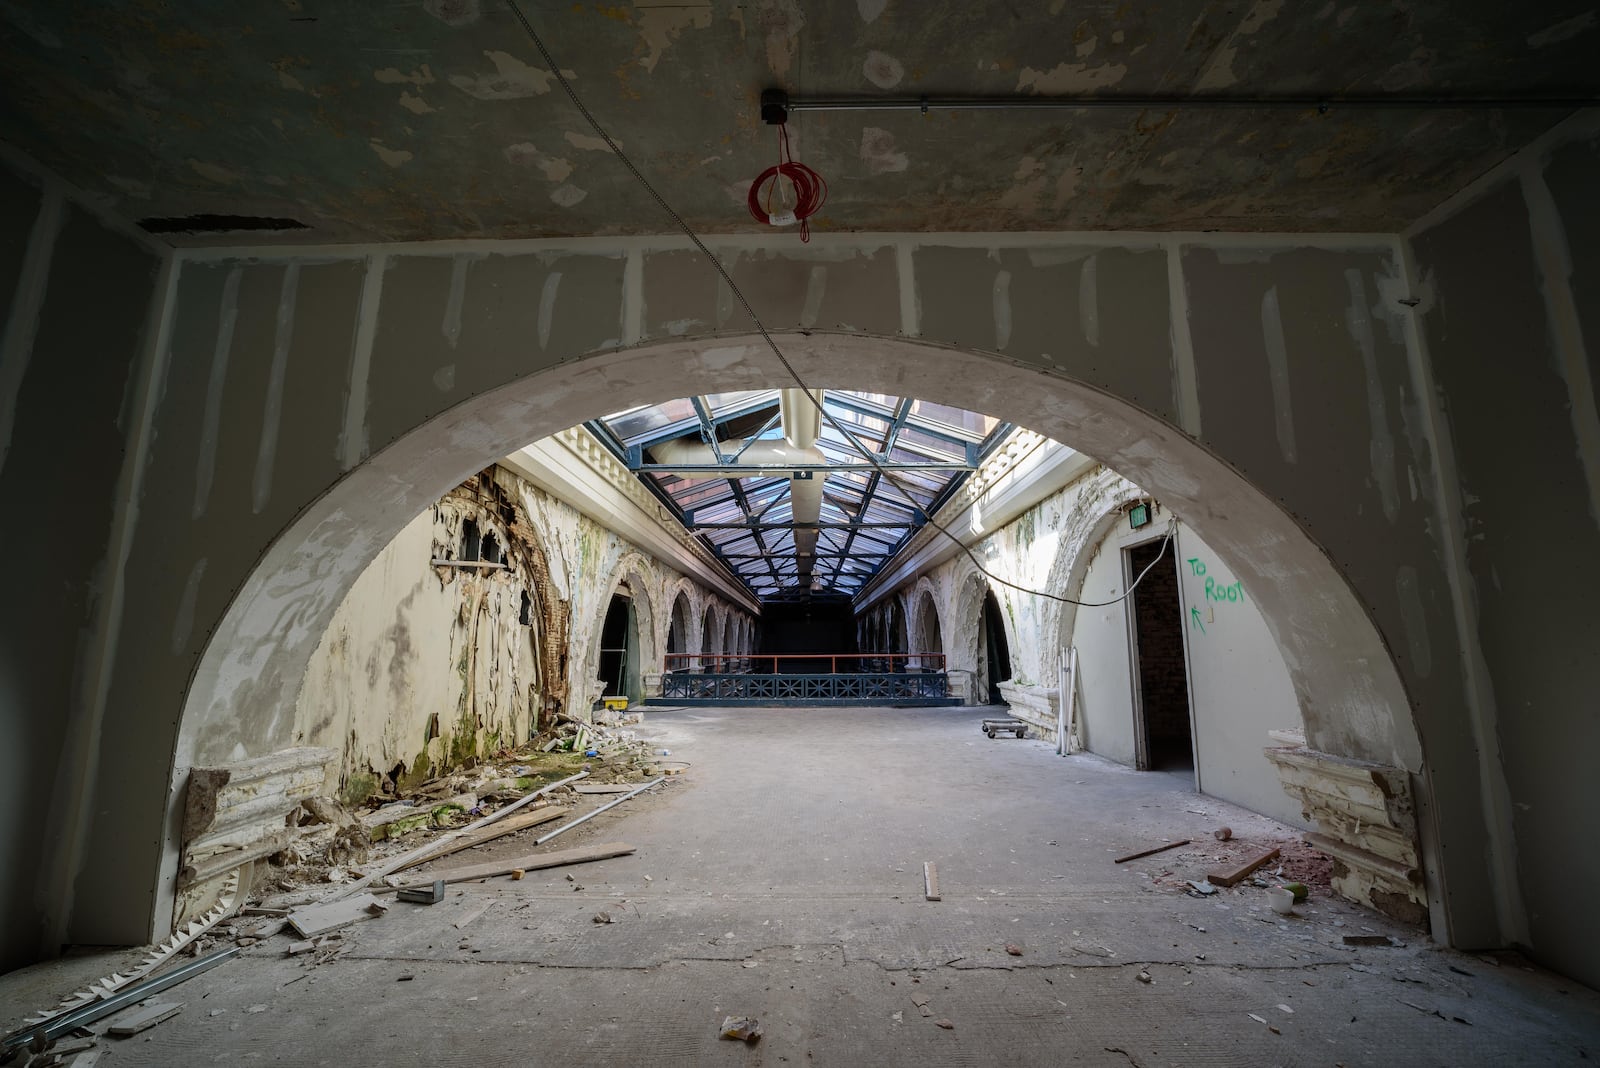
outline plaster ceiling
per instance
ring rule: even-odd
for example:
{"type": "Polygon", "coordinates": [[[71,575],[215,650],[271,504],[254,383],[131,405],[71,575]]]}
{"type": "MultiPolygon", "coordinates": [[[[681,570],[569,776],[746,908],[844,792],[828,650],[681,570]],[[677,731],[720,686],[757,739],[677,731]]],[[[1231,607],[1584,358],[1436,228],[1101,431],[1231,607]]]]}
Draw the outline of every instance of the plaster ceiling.
{"type": "MultiPolygon", "coordinates": [[[[141,0],[46,5],[0,2],[0,136],[129,218],[207,213],[294,218],[308,228],[273,240],[314,242],[666,232],[670,225],[591,135],[500,0],[415,0],[382,2],[141,0]]],[[[774,132],[757,118],[758,90],[769,85],[809,94],[1222,93],[1596,93],[1600,21],[1586,0],[1515,4],[1492,0],[1106,2],[973,3],[968,0],[715,0],[709,3],[527,2],[527,11],[600,119],[695,228],[712,233],[754,230],[743,203],[748,182],[775,158],[774,132]]],[[[808,113],[793,118],[795,154],[827,177],[832,193],[815,230],[1181,229],[1395,231],[1562,118],[1563,111],[1183,112],[808,113]]]]}

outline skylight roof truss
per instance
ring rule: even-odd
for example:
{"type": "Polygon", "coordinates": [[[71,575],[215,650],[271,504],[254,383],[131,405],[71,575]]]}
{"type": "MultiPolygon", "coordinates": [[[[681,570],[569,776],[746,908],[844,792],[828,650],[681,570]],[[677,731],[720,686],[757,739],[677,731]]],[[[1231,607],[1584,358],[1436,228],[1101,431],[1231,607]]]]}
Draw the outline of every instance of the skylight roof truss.
{"type": "Polygon", "coordinates": [[[659,405],[638,407],[585,424],[752,593],[764,599],[794,596],[799,567],[795,557],[789,471],[811,469],[825,479],[812,582],[817,589],[852,595],[895,558],[932,512],[942,505],[1013,428],[988,416],[910,398],[832,390],[824,394],[825,412],[816,446],[828,463],[791,465],[778,472],[740,462],[753,441],[780,437],[779,390],[757,390],[689,397],[659,405]],[[655,465],[648,458],[651,446],[690,435],[711,447],[715,462],[690,467],[655,465]]]}

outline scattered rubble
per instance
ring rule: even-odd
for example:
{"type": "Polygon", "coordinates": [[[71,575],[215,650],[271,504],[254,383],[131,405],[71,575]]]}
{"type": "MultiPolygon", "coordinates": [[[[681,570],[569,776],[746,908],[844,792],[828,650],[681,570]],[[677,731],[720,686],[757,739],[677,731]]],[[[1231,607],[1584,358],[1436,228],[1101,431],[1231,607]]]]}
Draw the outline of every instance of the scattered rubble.
{"type": "MultiPolygon", "coordinates": [[[[384,869],[386,862],[416,849],[416,843],[437,844],[412,864],[435,859],[563,817],[588,793],[626,793],[659,771],[660,759],[649,745],[619,723],[639,720],[600,709],[591,724],[558,714],[554,725],[518,749],[502,751],[491,760],[426,781],[400,796],[385,795],[377,806],[357,811],[326,795],[304,799],[289,817],[289,841],[262,865],[250,897],[253,907],[275,906],[274,915],[321,899],[327,891],[312,888],[354,883],[350,890],[362,887],[362,873],[384,869]],[[586,771],[581,792],[568,785],[550,791],[517,816],[464,836],[461,829],[581,770],[586,771]]],[[[402,900],[427,903],[409,893],[402,900]]]]}
{"type": "Polygon", "coordinates": [[[720,1037],[727,1039],[740,1040],[749,1043],[754,1043],[760,1038],[763,1032],[758,1020],[752,1017],[734,1016],[726,1016],[722,1023],[720,1037]]]}

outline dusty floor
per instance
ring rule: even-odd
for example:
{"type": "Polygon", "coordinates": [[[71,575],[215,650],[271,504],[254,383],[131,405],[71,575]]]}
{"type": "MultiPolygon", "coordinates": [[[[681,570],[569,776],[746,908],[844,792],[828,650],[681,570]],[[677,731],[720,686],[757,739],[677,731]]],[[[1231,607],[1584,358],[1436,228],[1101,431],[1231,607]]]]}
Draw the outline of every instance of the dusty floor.
{"type": "MultiPolygon", "coordinates": [[[[933,1064],[1562,1064],[1600,1059],[1600,995],[1515,958],[1453,953],[1373,914],[1317,894],[1291,918],[1276,917],[1253,884],[1201,900],[1180,889],[1222,854],[1209,832],[1227,822],[1245,847],[1293,837],[1291,829],[1188,791],[1183,776],[1136,773],[1089,756],[1062,759],[1038,740],[986,739],[977,728],[982,709],[651,710],[641,733],[693,765],[683,777],[592,821],[546,848],[623,839],[639,852],[602,863],[454,887],[440,906],[402,906],[347,931],[347,949],[326,964],[285,957],[282,935],[160,998],[185,1003],[182,1014],[131,1040],[106,1039],[105,1066],[259,1061],[306,1065],[933,1064]],[[717,1038],[720,1021],[730,1013],[758,1016],[766,1033],[754,1046],[717,1038]],[[1116,855],[1178,836],[1205,844],[1118,866],[1116,855]],[[1393,933],[1404,946],[1347,948],[1344,934],[1393,933]],[[922,863],[937,863],[944,900],[923,901],[922,863]]],[[[0,1027],[110,968],[104,957],[49,965],[0,978],[0,1027]]],[[[529,852],[515,837],[451,858],[440,867],[529,852]]]]}

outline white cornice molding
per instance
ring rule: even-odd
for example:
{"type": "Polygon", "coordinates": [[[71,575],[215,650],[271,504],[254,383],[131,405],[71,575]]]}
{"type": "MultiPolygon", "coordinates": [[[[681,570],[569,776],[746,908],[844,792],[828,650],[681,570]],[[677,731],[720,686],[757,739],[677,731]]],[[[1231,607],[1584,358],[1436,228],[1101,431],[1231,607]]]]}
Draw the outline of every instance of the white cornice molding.
{"type": "MultiPolygon", "coordinates": [[[[981,465],[956,496],[935,514],[934,519],[969,547],[991,536],[1029,510],[1099,466],[1095,460],[1031,431],[1019,428],[981,465]]],[[[902,586],[956,555],[962,549],[930,523],[920,530],[892,568],[883,571],[867,583],[855,601],[856,612],[863,613],[902,586]]]]}
{"type": "Polygon", "coordinates": [[[567,429],[522,449],[501,461],[510,470],[643,550],[701,582],[754,616],[760,614],[760,605],[713,554],[686,531],[676,519],[621,462],[582,426],[567,429]]]}

